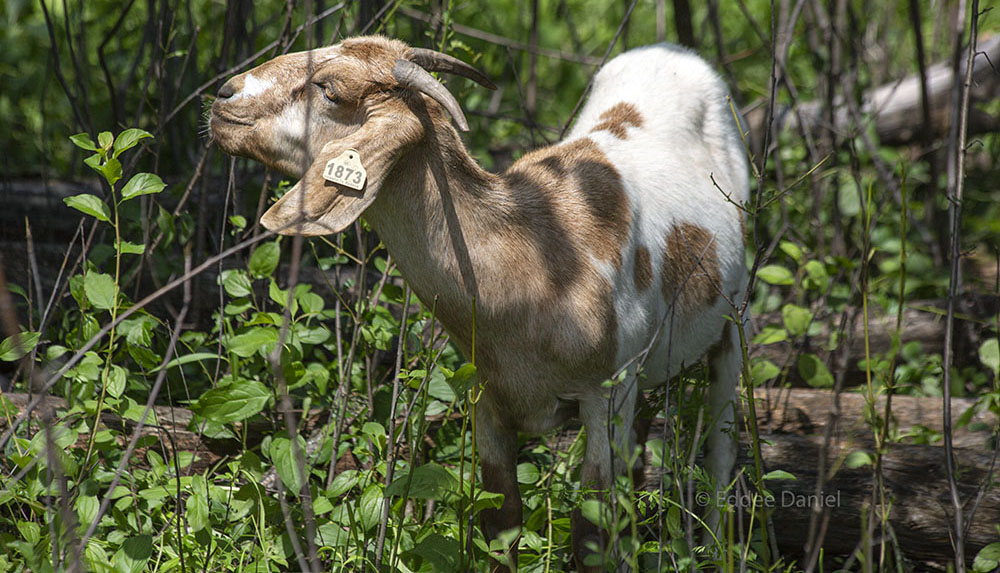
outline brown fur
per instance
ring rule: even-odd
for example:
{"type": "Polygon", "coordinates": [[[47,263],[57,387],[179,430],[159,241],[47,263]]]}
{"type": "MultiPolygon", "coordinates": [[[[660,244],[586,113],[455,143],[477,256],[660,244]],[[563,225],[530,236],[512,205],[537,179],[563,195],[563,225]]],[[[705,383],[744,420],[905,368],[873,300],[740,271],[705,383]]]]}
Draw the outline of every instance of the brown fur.
{"type": "Polygon", "coordinates": [[[677,304],[676,308],[679,313],[685,315],[709,306],[716,300],[721,282],[714,237],[708,230],[697,225],[685,223],[673,228],[667,237],[662,274],[662,289],[663,295],[668,304],[677,304]]]}
{"type": "Polygon", "coordinates": [[[636,288],[639,292],[647,290],[652,283],[653,275],[649,250],[643,246],[639,246],[636,250],[635,256],[634,281],[636,288]]]}
{"type": "Polygon", "coordinates": [[[565,248],[546,255],[552,265],[550,272],[560,281],[575,274],[576,269],[566,267],[586,254],[581,252],[568,252],[564,249],[583,249],[586,244],[594,256],[619,268],[631,221],[627,196],[618,172],[594,141],[587,138],[543,149],[526,155],[509,169],[504,177],[518,196],[513,199],[527,205],[547,205],[554,216],[552,221],[526,220],[520,222],[537,229],[542,223],[542,232],[553,233],[546,243],[565,248]],[[557,237],[555,233],[572,237],[568,241],[557,237]]]}
{"type": "Polygon", "coordinates": [[[644,121],[642,116],[633,104],[625,102],[621,102],[609,108],[602,113],[599,118],[601,121],[592,128],[590,132],[606,130],[619,139],[627,139],[627,133],[626,128],[630,126],[638,128],[642,126],[644,121]]]}
{"type": "Polygon", "coordinates": [[[628,201],[617,173],[592,141],[584,140],[526,155],[502,177],[482,172],[467,155],[456,157],[459,140],[450,127],[436,127],[434,136],[399,163],[400,178],[392,183],[393,192],[374,204],[367,215],[389,247],[430,245],[434,252],[416,252],[398,263],[422,301],[436,301],[436,314],[466,353],[471,356],[471,314],[475,295],[477,312],[476,355],[480,370],[505,379],[533,380],[536,386],[498,385],[491,389],[492,401],[506,406],[497,413],[503,416],[539,407],[539,401],[551,400],[556,387],[571,380],[600,380],[611,373],[617,350],[617,320],[612,302],[612,286],[591,263],[591,257],[619,266],[630,223],[628,201]],[[443,156],[461,167],[453,174],[435,166],[443,156]],[[443,274],[420,263],[436,259],[447,261],[443,274]],[[449,179],[458,175],[477,183],[464,189],[449,179]],[[545,363],[545,372],[521,370],[525,364],[545,363]],[[391,222],[401,219],[413,222],[405,228],[391,222]]]}

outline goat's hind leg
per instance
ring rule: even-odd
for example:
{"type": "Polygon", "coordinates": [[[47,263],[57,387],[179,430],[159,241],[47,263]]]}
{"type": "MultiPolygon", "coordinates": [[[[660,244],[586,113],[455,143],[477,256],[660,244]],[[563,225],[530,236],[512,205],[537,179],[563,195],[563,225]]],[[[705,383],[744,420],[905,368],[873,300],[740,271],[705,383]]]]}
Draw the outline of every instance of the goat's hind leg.
{"type": "MultiPolygon", "coordinates": [[[[711,424],[707,437],[706,468],[715,485],[715,499],[720,500],[730,482],[736,459],[738,444],[738,432],[737,417],[739,380],[742,368],[742,353],[736,325],[727,322],[720,341],[710,351],[709,359],[710,383],[708,390],[708,419],[711,424]]],[[[711,541],[713,532],[718,536],[720,532],[720,514],[713,504],[709,504],[709,510],[705,519],[710,529],[706,532],[705,541],[711,541]]]]}
{"type": "MultiPolygon", "coordinates": [[[[608,389],[580,400],[580,416],[587,433],[585,456],[581,469],[580,488],[596,491],[599,499],[605,501],[609,499],[616,477],[632,470],[635,446],[634,423],[638,393],[636,376],[630,372],[625,381],[610,389],[610,400],[605,394],[608,389]]],[[[602,561],[608,550],[608,536],[604,529],[608,524],[597,525],[586,519],[578,508],[572,515],[572,545],[578,571],[589,573],[605,571],[602,561]],[[594,546],[602,557],[597,564],[585,565],[588,561],[593,562],[594,546]]]]}

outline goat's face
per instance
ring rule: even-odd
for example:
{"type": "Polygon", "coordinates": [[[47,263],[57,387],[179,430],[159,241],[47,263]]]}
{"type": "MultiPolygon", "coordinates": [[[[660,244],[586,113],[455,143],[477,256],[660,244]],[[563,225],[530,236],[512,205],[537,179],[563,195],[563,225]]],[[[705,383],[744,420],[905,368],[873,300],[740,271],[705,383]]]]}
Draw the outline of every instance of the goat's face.
{"type": "Polygon", "coordinates": [[[460,107],[448,91],[426,70],[457,72],[492,87],[489,80],[470,67],[444,55],[411,48],[401,42],[380,37],[352,38],[335,46],[281,56],[226,81],[212,107],[210,125],[213,138],[226,153],[253,158],[278,171],[302,180],[267,212],[261,221],[267,228],[286,234],[318,235],[338,232],[353,222],[375,198],[388,171],[401,155],[424,138],[429,122],[447,122],[439,106],[420,96],[421,92],[448,110],[460,128],[467,129],[460,107]],[[367,172],[367,180],[360,191],[323,179],[326,163],[352,148],[367,172]]]}

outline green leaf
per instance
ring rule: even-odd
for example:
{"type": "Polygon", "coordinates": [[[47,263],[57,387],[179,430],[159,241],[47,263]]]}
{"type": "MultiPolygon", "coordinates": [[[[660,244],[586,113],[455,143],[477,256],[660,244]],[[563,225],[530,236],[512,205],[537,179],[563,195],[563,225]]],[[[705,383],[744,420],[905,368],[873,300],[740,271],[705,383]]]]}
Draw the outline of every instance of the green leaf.
{"type": "Polygon", "coordinates": [[[89,495],[82,495],[75,500],[74,506],[80,523],[89,525],[98,514],[100,502],[95,496],[89,495]]]}
{"type": "Polygon", "coordinates": [[[210,520],[208,502],[208,492],[205,478],[201,475],[192,475],[191,494],[187,499],[185,516],[192,531],[199,531],[210,526],[210,520]]]}
{"type": "Polygon", "coordinates": [[[72,143],[78,147],[85,150],[96,152],[98,148],[96,145],[87,133],[79,133],[71,136],[69,138],[72,143]]]}
{"type": "Polygon", "coordinates": [[[797,263],[800,263],[802,258],[802,250],[795,244],[789,241],[781,241],[779,245],[780,250],[790,257],[793,260],[797,263]]]}
{"type": "Polygon", "coordinates": [[[111,396],[117,398],[123,394],[126,387],[127,375],[127,371],[123,368],[113,364],[108,371],[104,381],[105,387],[111,396]]]}
{"type": "Polygon", "coordinates": [[[830,280],[825,265],[818,261],[814,260],[810,260],[805,264],[804,268],[806,272],[808,281],[807,285],[818,290],[824,290],[830,280]]]}
{"type": "Polygon", "coordinates": [[[103,131],[98,134],[98,144],[101,149],[109,149],[113,142],[113,136],[111,132],[107,131],[103,131]]]}
{"type": "Polygon", "coordinates": [[[277,267],[280,259],[280,249],[278,241],[274,241],[265,243],[256,248],[249,258],[248,269],[250,274],[256,278],[264,278],[270,276],[277,267]]]}
{"type": "Polygon", "coordinates": [[[12,362],[19,359],[33,350],[37,344],[40,338],[40,333],[34,332],[22,332],[6,338],[0,344],[0,361],[12,362]]]}
{"type": "Polygon", "coordinates": [[[844,462],[845,466],[850,469],[854,469],[872,464],[873,462],[871,455],[865,451],[858,450],[850,452],[844,462]]]}
{"type": "Polygon", "coordinates": [[[782,309],[782,316],[784,324],[789,334],[793,336],[800,336],[805,334],[813,317],[812,312],[805,308],[792,304],[786,304],[782,309]]]}
{"type": "Polygon", "coordinates": [[[192,407],[193,411],[213,422],[226,423],[244,420],[260,412],[271,397],[271,393],[266,386],[257,381],[245,379],[236,379],[228,384],[205,392],[192,407]]]}
{"type": "Polygon", "coordinates": [[[350,529],[335,523],[327,523],[321,525],[317,528],[316,539],[316,543],[320,548],[331,547],[343,547],[348,545],[351,541],[351,533],[350,529]]]}
{"type": "Polygon", "coordinates": [[[120,133],[116,139],[113,146],[113,157],[117,157],[123,152],[133,147],[142,139],[147,138],[152,138],[151,134],[141,129],[135,128],[129,128],[120,133]]]}
{"type": "Polygon", "coordinates": [[[65,197],[63,200],[66,205],[102,221],[110,222],[110,211],[107,205],[99,198],[93,195],[85,193],[69,197],[65,197]]]}
{"type": "Polygon", "coordinates": [[[402,496],[407,493],[406,488],[409,481],[408,497],[418,499],[429,499],[442,500],[449,494],[457,491],[459,482],[448,470],[433,462],[424,464],[412,469],[412,476],[403,475],[393,481],[385,491],[386,496],[402,496]]]}
{"type": "Polygon", "coordinates": [[[88,300],[95,308],[107,310],[113,308],[118,292],[118,288],[113,279],[110,275],[96,272],[88,272],[84,279],[84,291],[88,300]]]}
{"type": "MultiPolygon", "coordinates": [[[[289,292],[287,289],[283,290],[279,287],[276,281],[272,278],[270,281],[268,294],[270,299],[283,308],[288,304],[289,292]]],[[[292,311],[294,313],[294,305],[292,311]]],[[[296,302],[295,306],[297,306],[296,302]]]]}
{"type": "Polygon", "coordinates": [[[812,387],[823,388],[833,387],[834,383],[834,377],[824,363],[813,353],[801,355],[798,360],[798,370],[803,379],[812,387]]]}
{"type": "Polygon", "coordinates": [[[782,470],[773,470],[768,472],[763,476],[762,480],[796,480],[797,478],[792,474],[786,471],[782,470]]]}
{"type": "Polygon", "coordinates": [[[116,571],[128,573],[139,573],[144,571],[146,565],[152,554],[153,550],[152,537],[146,534],[128,536],[120,548],[113,557],[112,563],[116,571]]]}
{"type": "Polygon", "coordinates": [[[502,505],[505,497],[504,494],[494,492],[490,492],[477,488],[475,501],[473,505],[473,513],[477,513],[483,509],[499,509],[502,505]]]}
{"type": "Polygon", "coordinates": [[[973,569],[975,573],[987,573],[995,570],[1000,564],[1000,542],[994,542],[987,545],[980,550],[976,556],[973,565],[973,569]]]}
{"type": "Polygon", "coordinates": [[[232,226],[237,230],[243,230],[246,226],[247,222],[245,217],[241,215],[234,215],[229,217],[229,221],[232,226]]]}
{"type": "Polygon", "coordinates": [[[466,363],[459,368],[452,376],[449,380],[450,384],[456,396],[462,396],[471,387],[475,380],[476,368],[472,363],[466,363]]]}
{"type": "Polygon", "coordinates": [[[229,269],[223,271],[219,279],[226,293],[233,297],[237,298],[249,296],[252,291],[252,287],[251,282],[245,271],[237,269],[229,269]]]}
{"type": "Polygon", "coordinates": [[[758,270],[757,276],[762,280],[773,285],[792,285],[794,282],[794,276],[787,268],[777,265],[768,265],[758,270]]]}
{"type": "MultiPolygon", "coordinates": [[[[168,362],[164,367],[168,369],[178,366],[194,362],[219,358],[217,353],[202,352],[200,353],[194,353],[178,357],[168,362]]],[[[162,368],[158,367],[151,371],[154,372],[158,371],[162,368]]]]}
{"type": "Polygon", "coordinates": [[[425,562],[431,565],[431,571],[457,571],[461,568],[458,558],[461,552],[457,540],[451,537],[446,537],[438,533],[431,533],[415,545],[406,555],[419,556],[425,562]]]}
{"type": "Polygon", "coordinates": [[[149,173],[138,173],[131,178],[122,190],[122,202],[126,201],[138,196],[148,194],[153,194],[161,192],[166,186],[158,175],[149,173]]]}
{"type": "Polygon", "coordinates": [[[118,249],[121,254],[143,254],[145,250],[145,244],[135,244],[128,241],[123,240],[118,244],[118,249]]]}
{"type": "Polygon", "coordinates": [[[362,494],[358,508],[361,525],[363,526],[365,531],[371,530],[381,519],[382,509],[385,502],[382,491],[381,483],[376,482],[371,484],[362,494]]]}
{"type": "Polygon", "coordinates": [[[784,328],[773,325],[769,325],[762,328],[760,332],[753,338],[753,343],[757,345],[767,345],[782,342],[788,339],[788,333],[784,328]]]}
{"type": "Polygon", "coordinates": [[[108,183],[112,186],[122,177],[122,167],[118,159],[112,158],[108,158],[106,162],[97,169],[104,176],[108,183]]]}
{"type": "Polygon", "coordinates": [[[278,332],[275,328],[269,327],[255,327],[242,334],[234,336],[224,340],[224,344],[229,351],[241,357],[245,358],[253,355],[260,351],[268,352],[278,340],[278,332]]]}
{"type": "Polygon", "coordinates": [[[535,484],[540,478],[540,471],[536,465],[529,463],[522,463],[517,465],[517,479],[519,484],[535,484]]]}
{"type": "Polygon", "coordinates": [[[781,372],[780,368],[771,361],[766,359],[761,359],[754,361],[751,370],[751,379],[754,385],[758,386],[777,377],[781,372]]]}
{"type": "Polygon", "coordinates": [[[997,338],[990,338],[983,343],[980,347],[978,353],[981,362],[993,372],[995,377],[1000,371],[1000,343],[997,338]]]}
{"type": "Polygon", "coordinates": [[[309,314],[322,312],[324,308],[324,302],[322,297],[316,293],[308,292],[304,292],[297,295],[297,299],[304,312],[309,314]]]}
{"type": "MultiPolygon", "coordinates": [[[[305,482],[305,478],[298,462],[290,440],[285,437],[276,437],[271,443],[269,450],[271,460],[284,485],[289,491],[298,496],[305,482]]],[[[297,436],[299,454],[305,458],[305,441],[301,436],[297,436]]]]}

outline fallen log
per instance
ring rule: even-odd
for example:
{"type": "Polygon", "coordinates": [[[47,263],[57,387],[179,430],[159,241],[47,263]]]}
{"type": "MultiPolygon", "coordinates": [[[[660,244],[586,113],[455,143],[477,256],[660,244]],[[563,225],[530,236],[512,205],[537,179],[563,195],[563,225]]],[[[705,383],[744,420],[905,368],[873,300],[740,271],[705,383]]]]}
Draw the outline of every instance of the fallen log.
{"type": "MultiPolygon", "coordinates": [[[[849,469],[842,462],[854,451],[872,452],[871,443],[863,440],[834,443],[826,450],[825,468],[837,467],[836,473],[824,481],[822,490],[817,491],[818,470],[823,448],[823,437],[782,434],[763,434],[761,453],[766,471],[785,470],[795,476],[794,480],[768,481],[773,501],[773,523],[778,546],[784,556],[804,556],[813,506],[824,513],[821,519],[826,521],[825,535],[819,543],[826,556],[849,555],[859,548],[863,538],[863,515],[873,515],[875,481],[871,464],[849,469]]],[[[949,562],[954,554],[950,529],[954,515],[944,462],[944,448],[936,446],[890,444],[882,459],[882,471],[888,520],[902,556],[911,562],[922,563],[930,561],[949,562]]],[[[996,530],[1000,517],[1000,488],[996,488],[995,453],[961,447],[955,453],[959,495],[968,524],[965,548],[970,563],[978,551],[990,543],[1000,540],[996,530]]],[[[752,461],[745,452],[739,460],[739,464],[752,465],[752,461]]],[[[881,537],[877,518],[872,537],[881,537]]]]}
{"type": "MultiPolygon", "coordinates": [[[[861,97],[860,111],[864,118],[870,121],[881,144],[898,146],[920,143],[924,135],[920,75],[913,74],[870,90],[861,97]]],[[[976,106],[1000,99],[1000,73],[993,67],[1000,59],[1000,35],[979,42],[973,70],[973,82],[970,94],[970,111],[968,121],[969,136],[1000,130],[1000,119],[976,106]]],[[[810,101],[799,105],[797,109],[778,104],[774,113],[774,132],[789,131],[797,133],[803,129],[815,136],[831,130],[843,134],[849,133],[856,120],[851,117],[850,108],[842,101],[834,102],[833,125],[824,116],[824,102],[810,101]]],[[[926,71],[932,139],[939,139],[947,135],[951,119],[951,92],[955,82],[951,62],[942,62],[929,66],[926,71]]],[[[756,155],[760,153],[766,123],[767,105],[757,104],[743,111],[750,133],[751,145],[756,155]]],[[[963,56],[960,77],[964,77],[966,61],[963,56]]]]}

